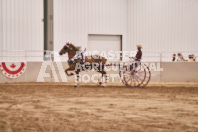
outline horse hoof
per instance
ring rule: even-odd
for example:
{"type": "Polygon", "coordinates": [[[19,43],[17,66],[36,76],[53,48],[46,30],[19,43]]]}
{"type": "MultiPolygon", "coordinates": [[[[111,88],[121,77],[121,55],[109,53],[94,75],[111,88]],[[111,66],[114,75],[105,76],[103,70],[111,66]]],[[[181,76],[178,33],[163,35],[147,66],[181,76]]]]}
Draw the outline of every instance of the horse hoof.
{"type": "Polygon", "coordinates": [[[102,87],[106,87],[106,84],[103,84],[102,87]]]}
{"type": "Polygon", "coordinates": [[[78,87],[79,86],[75,84],[74,87],[78,87]]]}
{"type": "Polygon", "coordinates": [[[99,85],[103,84],[101,83],[103,82],[99,82],[99,85]]]}

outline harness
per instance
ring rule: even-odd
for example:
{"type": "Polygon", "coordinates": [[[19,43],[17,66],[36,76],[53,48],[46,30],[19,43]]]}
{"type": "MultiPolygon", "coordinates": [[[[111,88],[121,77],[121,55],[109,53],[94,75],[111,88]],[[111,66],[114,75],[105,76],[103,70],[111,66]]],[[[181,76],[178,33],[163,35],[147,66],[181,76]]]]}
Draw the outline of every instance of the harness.
{"type": "Polygon", "coordinates": [[[85,50],[79,53],[79,52],[70,59],[68,61],[69,64],[73,63],[77,63],[77,59],[79,59],[80,57],[81,61],[80,63],[83,64],[85,63],[85,55],[84,54],[86,50],[86,47],[85,50]]]}

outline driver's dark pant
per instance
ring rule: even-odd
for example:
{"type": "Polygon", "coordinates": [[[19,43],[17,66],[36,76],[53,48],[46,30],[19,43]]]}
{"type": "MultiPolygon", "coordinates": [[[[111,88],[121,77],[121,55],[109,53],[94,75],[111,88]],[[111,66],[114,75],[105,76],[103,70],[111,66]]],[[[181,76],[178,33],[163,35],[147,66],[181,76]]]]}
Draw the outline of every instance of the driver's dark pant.
{"type": "Polygon", "coordinates": [[[135,61],[133,62],[132,62],[130,66],[130,70],[131,70],[135,71],[137,67],[141,64],[140,61],[135,61]]]}

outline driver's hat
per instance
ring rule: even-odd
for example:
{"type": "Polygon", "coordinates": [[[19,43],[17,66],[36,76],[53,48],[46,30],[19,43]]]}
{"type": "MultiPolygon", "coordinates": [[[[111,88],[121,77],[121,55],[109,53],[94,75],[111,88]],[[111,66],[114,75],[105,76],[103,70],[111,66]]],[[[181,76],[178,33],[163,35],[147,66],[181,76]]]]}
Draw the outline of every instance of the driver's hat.
{"type": "Polygon", "coordinates": [[[140,45],[136,45],[138,49],[139,48],[142,48],[142,45],[138,44],[140,45]]]}

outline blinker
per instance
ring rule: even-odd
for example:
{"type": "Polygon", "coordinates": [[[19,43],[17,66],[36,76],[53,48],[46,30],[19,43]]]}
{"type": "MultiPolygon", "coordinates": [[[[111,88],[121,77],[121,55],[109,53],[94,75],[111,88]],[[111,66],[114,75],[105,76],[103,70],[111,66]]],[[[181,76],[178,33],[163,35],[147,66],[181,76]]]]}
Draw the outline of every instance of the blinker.
{"type": "Polygon", "coordinates": [[[66,46],[64,46],[64,50],[67,50],[69,48],[66,46]]]}

